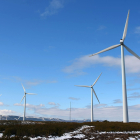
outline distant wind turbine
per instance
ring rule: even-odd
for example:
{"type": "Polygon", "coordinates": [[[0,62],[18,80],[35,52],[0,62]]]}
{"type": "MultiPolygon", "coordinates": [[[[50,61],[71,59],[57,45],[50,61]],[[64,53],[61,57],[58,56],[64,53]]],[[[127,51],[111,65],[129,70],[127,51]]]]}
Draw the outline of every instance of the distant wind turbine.
{"type": "Polygon", "coordinates": [[[24,98],[24,114],[23,121],[25,121],[25,117],[26,109],[26,94],[33,95],[37,95],[33,93],[26,93],[26,91],[23,85],[22,86],[24,90],[24,95],[20,103],[21,103],[24,98]]]}
{"type": "MultiPolygon", "coordinates": [[[[0,115],[0,120],[2,120],[2,115],[0,115]]],[[[2,95],[1,93],[0,97],[2,95]]]]}
{"type": "Polygon", "coordinates": [[[70,123],[71,121],[71,101],[70,103],[70,123]]]}
{"type": "Polygon", "coordinates": [[[93,86],[95,85],[102,73],[101,73],[94,83],[93,84],[93,85],[89,86],[81,85],[76,85],[74,86],[84,87],[91,88],[91,122],[93,122],[93,91],[99,103],[100,104],[99,100],[93,88],[93,86]]]}
{"type": "Polygon", "coordinates": [[[121,59],[122,75],[122,84],[123,100],[123,121],[124,123],[128,123],[129,122],[128,113],[127,97],[126,84],[125,72],[125,68],[124,53],[124,48],[122,47],[125,47],[127,51],[128,51],[133,55],[139,59],[140,59],[140,57],[129,48],[124,44],[124,41],[126,36],[128,24],[129,14],[130,10],[129,9],[128,13],[125,26],[124,29],[123,35],[121,40],[120,38],[120,44],[114,45],[103,50],[91,55],[90,57],[101,53],[115,48],[121,46],[121,59]]]}

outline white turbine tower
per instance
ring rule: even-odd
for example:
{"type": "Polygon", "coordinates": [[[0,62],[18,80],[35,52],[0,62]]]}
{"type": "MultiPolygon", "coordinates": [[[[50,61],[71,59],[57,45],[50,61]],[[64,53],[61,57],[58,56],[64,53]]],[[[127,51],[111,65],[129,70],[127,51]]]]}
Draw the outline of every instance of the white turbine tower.
{"type": "Polygon", "coordinates": [[[24,98],[24,114],[23,121],[25,121],[25,117],[26,109],[26,94],[33,95],[37,95],[33,93],[26,93],[26,91],[23,85],[22,86],[24,90],[24,95],[20,103],[21,103],[24,98]]]}
{"type": "Polygon", "coordinates": [[[91,122],[93,122],[93,91],[95,95],[99,103],[100,103],[98,98],[93,88],[93,86],[95,85],[102,73],[101,73],[94,83],[93,84],[93,85],[89,86],[81,85],[76,85],[74,86],[84,87],[91,88],[91,122]]]}
{"type": "MultiPolygon", "coordinates": [[[[0,120],[2,120],[2,115],[0,115],[0,120]]],[[[2,95],[1,93],[0,97],[2,95]]]]}
{"type": "Polygon", "coordinates": [[[123,33],[122,39],[120,39],[120,44],[114,45],[103,50],[98,52],[98,53],[93,54],[90,56],[93,56],[101,53],[115,48],[121,46],[121,59],[122,75],[122,84],[123,100],[123,121],[124,123],[128,123],[129,122],[128,113],[127,97],[126,85],[125,70],[125,65],[124,56],[124,52],[123,48],[124,49],[123,47],[125,47],[127,51],[128,51],[132,54],[139,59],[140,59],[140,57],[129,48],[124,44],[124,41],[126,36],[128,24],[129,14],[130,10],[129,9],[128,13],[125,26],[124,28],[124,32],[123,33]]]}

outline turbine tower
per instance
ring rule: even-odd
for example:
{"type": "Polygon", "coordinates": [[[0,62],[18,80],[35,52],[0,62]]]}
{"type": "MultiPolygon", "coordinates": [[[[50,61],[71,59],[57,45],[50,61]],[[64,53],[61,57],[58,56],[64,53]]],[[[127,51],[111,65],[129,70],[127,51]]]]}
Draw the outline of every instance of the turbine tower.
{"type": "Polygon", "coordinates": [[[93,85],[89,86],[81,85],[76,85],[74,86],[84,87],[91,88],[91,122],[93,122],[93,91],[95,95],[99,103],[100,103],[98,98],[93,88],[93,86],[95,85],[102,73],[101,73],[94,83],[93,84],[93,85]]]}
{"type": "Polygon", "coordinates": [[[24,90],[24,95],[20,103],[21,103],[24,98],[24,114],[23,121],[25,121],[25,117],[26,109],[26,94],[33,95],[37,95],[33,93],[26,93],[26,91],[23,85],[22,86],[24,90]]]}
{"type": "Polygon", "coordinates": [[[71,121],[71,101],[70,103],[70,123],[71,121]]]}
{"type": "MultiPolygon", "coordinates": [[[[0,120],[2,120],[2,115],[0,115],[0,120]]],[[[2,95],[1,93],[0,97],[2,95]]]]}
{"type": "Polygon", "coordinates": [[[121,46],[121,60],[122,76],[122,85],[123,101],[123,121],[124,123],[128,123],[129,122],[128,113],[127,97],[126,84],[125,69],[124,53],[124,47],[125,47],[127,51],[128,51],[132,54],[139,59],[140,59],[140,57],[129,48],[124,44],[124,41],[126,36],[128,24],[129,14],[130,10],[129,9],[128,13],[125,26],[124,29],[123,35],[121,40],[120,38],[120,44],[114,45],[103,50],[91,55],[90,57],[101,53],[115,48],[121,46]]]}

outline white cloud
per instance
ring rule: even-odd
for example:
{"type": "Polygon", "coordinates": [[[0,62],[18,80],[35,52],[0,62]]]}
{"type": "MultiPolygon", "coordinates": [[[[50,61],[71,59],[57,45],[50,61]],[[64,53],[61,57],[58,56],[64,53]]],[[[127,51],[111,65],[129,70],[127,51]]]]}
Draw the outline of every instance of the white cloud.
{"type": "Polygon", "coordinates": [[[0,110],[0,114],[3,115],[11,115],[15,114],[15,111],[4,109],[2,110],[0,110]]]}
{"type": "Polygon", "coordinates": [[[80,98],[69,97],[69,99],[74,100],[79,100],[80,98]]]}
{"type": "Polygon", "coordinates": [[[55,14],[59,11],[58,10],[64,7],[63,2],[64,4],[64,0],[52,0],[49,5],[50,6],[46,7],[45,12],[42,13],[41,16],[50,16],[55,14]]]}
{"type": "Polygon", "coordinates": [[[3,102],[0,102],[0,106],[3,106],[4,105],[3,102]]]}
{"type": "Polygon", "coordinates": [[[50,102],[47,104],[52,105],[56,105],[54,102],[50,102]]]}
{"type": "Polygon", "coordinates": [[[131,88],[127,89],[127,91],[139,90],[140,90],[140,88],[131,88]]]}
{"type": "Polygon", "coordinates": [[[29,80],[25,80],[19,77],[15,76],[8,77],[2,76],[1,75],[2,79],[9,80],[13,82],[17,82],[24,83],[22,84],[28,88],[32,86],[34,86],[44,83],[46,84],[51,83],[57,83],[57,81],[55,80],[45,80],[35,79],[29,80]]]}
{"type": "MultiPolygon", "coordinates": [[[[109,106],[106,104],[97,104],[93,106],[94,110],[94,119],[99,120],[119,121],[122,121],[123,119],[123,107],[121,106],[109,106]]],[[[69,115],[70,111],[69,108],[64,109],[60,109],[59,107],[54,108],[54,107],[49,108],[43,107],[40,105],[35,105],[27,104],[27,108],[32,111],[34,111],[34,113],[32,114],[47,117],[64,119],[68,120],[69,119],[69,115]]],[[[90,119],[91,114],[90,116],[91,111],[90,106],[88,106],[84,108],[71,108],[71,113],[72,119],[90,119]]],[[[139,112],[140,108],[140,104],[136,104],[138,105],[133,105],[128,107],[129,116],[129,120],[131,121],[140,122],[140,114],[139,112]]],[[[31,114],[30,114],[30,115],[34,116],[31,114]]]]}
{"type": "Polygon", "coordinates": [[[14,106],[24,106],[24,105],[19,103],[15,103],[14,106]]]}
{"type": "Polygon", "coordinates": [[[131,56],[127,55],[126,54],[125,59],[126,71],[129,73],[136,73],[140,72],[140,63],[139,58],[138,60],[135,56],[131,56]]]}
{"type": "Polygon", "coordinates": [[[40,107],[46,106],[44,104],[40,104],[40,107]]]}
{"type": "Polygon", "coordinates": [[[135,32],[136,34],[140,34],[140,26],[139,26],[135,28],[135,32]]]}
{"type": "Polygon", "coordinates": [[[43,83],[49,84],[47,83],[57,83],[57,81],[55,80],[50,81],[52,80],[39,80],[35,79],[37,80],[27,81],[27,80],[23,82],[29,87],[31,86],[35,86],[43,83]]]}
{"type": "Polygon", "coordinates": [[[24,83],[28,86],[35,86],[40,84],[44,81],[39,80],[36,80],[32,81],[27,81],[24,83]]]}
{"type": "Polygon", "coordinates": [[[55,106],[60,106],[60,104],[58,103],[50,102],[47,104],[55,106]]]}
{"type": "MultiPolygon", "coordinates": [[[[139,78],[140,77],[139,74],[137,74],[137,78],[129,81],[129,83],[128,86],[130,86],[130,87],[134,86],[135,84],[140,84],[140,79],[139,78]],[[138,79],[137,79],[138,78],[138,79]]],[[[131,90],[136,90],[140,88],[134,88],[133,89],[131,88],[127,90],[130,90],[131,91],[131,90]]]]}
{"type": "Polygon", "coordinates": [[[113,101],[114,104],[121,103],[123,102],[119,99],[117,99],[113,101]]]}
{"type": "MultiPolygon", "coordinates": [[[[94,107],[97,108],[107,107],[107,104],[95,104],[94,107]]],[[[91,106],[90,104],[89,109],[91,106]]]]}
{"type": "MultiPolygon", "coordinates": [[[[16,103],[15,102],[14,106],[24,106],[24,104],[16,103]]],[[[35,107],[44,107],[46,105],[42,104],[40,104],[35,107]]],[[[35,105],[26,104],[27,107],[31,107],[35,105]]]]}
{"type": "Polygon", "coordinates": [[[2,102],[0,102],[0,106],[10,106],[6,104],[5,104],[2,102]]]}
{"type": "MultiPolygon", "coordinates": [[[[88,68],[97,64],[100,64],[107,67],[121,67],[121,59],[122,58],[109,56],[101,57],[98,55],[92,56],[94,57],[89,57],[89,55],[86,55],[79,58],[76,58],[71,65],[67,66],[62,70],[63,72],[71,74],[72,73],[76,74],[81,73],[86,73],[82,71],[84,70],[82,69],[84,69],[88,68]]],[[[136,73],[140,72],[140,64],[139,60],[135,57],[134,56],[126,55],[125,58],[125,62],[126,72],[129,73],[136,73]]]]}
{"type": "Polygon", "coordinates": [[[135,99],[139,99],[140,97],[140,93],[136,92],[132,93],[128,98],[130,100],[135,99]]]}

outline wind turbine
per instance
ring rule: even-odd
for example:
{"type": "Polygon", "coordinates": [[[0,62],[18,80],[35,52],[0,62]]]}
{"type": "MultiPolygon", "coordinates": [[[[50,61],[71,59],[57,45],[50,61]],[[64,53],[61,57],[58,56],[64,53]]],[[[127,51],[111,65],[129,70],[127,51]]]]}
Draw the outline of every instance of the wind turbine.
{"type": "Polygon", "coordinates": [[[70,123],[71,121],[71,101],[70,103],[70,123]]]}
{"type": "Polygon", "coordinates": [[[95,95],[99,103],[100,103],[98,98],[93,88],[93,86],[95,85],[102,73],[101,73],[94,83],[93,84],[93,85],[89,86],[81,85],[76,85],[74,86],[84,87],[91,88],[91,122],[93,122],[93,91],[95,95]]]}
{"type": "Polygon", "coordinates": [[[121,59],[122,75],[122,84],[123,100],[123,121],[124,123],[128,123],[129,122],[128,113],[127,97],[126,84],[125,69],[124,53],[124,47],[125,47],[127,51],[128,51],[132,54],[139,59],[140,59],[140,57],[129,48],[124,44],[124,41],[126,36],[128,24],[129,14],[130,10],[129,9],[128,13],[125,26],[124,29],[123,35],[121,40],[120,38],[120,44],[114,45],[103,50],[91,55],[90,57],[101,53],[115,48],[121,46],[121,59]]]}
{"type": "MultiPolygon", "coordinates": [[[[2,120],[2,115],[0,115],[0,120],[2,120]]],[[[0,97],[2,95],[1,93],[0,97]]]]}
{"type": "Polygon", "coordinates": [[[23,121],[25,121],[25,117],[26,109],[26,94],[33,95],[37,95],[33,93],[26,93],[26,91],[22,83],[22,86],[24,90],[24,95],[20,103],[21,103],[24,98],[24,114],[23,121]]]}

